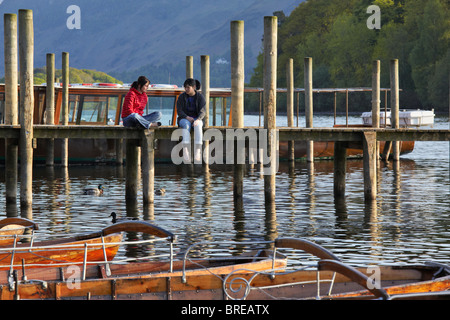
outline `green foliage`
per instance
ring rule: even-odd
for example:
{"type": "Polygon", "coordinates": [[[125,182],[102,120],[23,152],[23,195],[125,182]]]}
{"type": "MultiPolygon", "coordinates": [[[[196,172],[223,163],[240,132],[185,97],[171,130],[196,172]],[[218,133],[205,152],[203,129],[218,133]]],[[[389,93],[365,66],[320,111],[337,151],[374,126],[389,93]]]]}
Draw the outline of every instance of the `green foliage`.
{"type": "MultiPolygon", "coordinates": [[[[449,73],[450,52],[449,45],[450,31],[449,2],[444,0],[348,0],[340,1],[310,0],[301,3],[283,22],[279,28],[278,45],[278,87],[285,87],[285,79],[286,61],[290,58],[294,58],[295,87],[303,87],[303,62],[305,57],[313,57],[313,79],[315,88],[344,87],[371,87],[371,66],[373,60],[381,60],[381,87],[390,87],[389,65],[391,59],[398,59],[401,93],[401,107],[412,108],[434,108],[436,112],[447,112],[449,103],[449,73]],[[380,6],[381,16],[381,29],[368,29],[366,23],[371,14],[367,14],[367,7],[374,4],[380,6]]],[[[358,98],[353,93],[350,97],[350,111],[367,111],[370,107],[370,96],[361,94],[358,98]]],[[[249,84],[251,86],[262,86],[262,52],[249,84]]],[[[331,111],[330,99],[322,99],[320,104],[315,104],[315,111],[331,111]]]]}
{"type": "MultiPolygon", "coordinates": [[[[69,82],[72,83],[122,83],[122,82],[111,76],[103,72],[98,71],[94,70],[82,69],[70,68],[69,75],[69,82]]],[[[47,83],[46,69],[45,67],[41,68],[36,68],[34,71],[34,83],[38,84],[47,83]]],[[[62,70],[58,68],[55,72],[55,77],[54,82],[61,82],[62,74],[62,70]]]]}

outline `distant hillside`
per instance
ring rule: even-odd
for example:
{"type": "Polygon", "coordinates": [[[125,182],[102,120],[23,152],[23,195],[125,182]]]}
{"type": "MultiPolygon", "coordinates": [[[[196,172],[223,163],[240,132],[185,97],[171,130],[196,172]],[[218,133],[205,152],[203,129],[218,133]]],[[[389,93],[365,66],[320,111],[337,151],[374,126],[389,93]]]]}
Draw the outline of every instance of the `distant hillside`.
{"type": "MultiPolygon", "coordinates": [[[[70,68],[69,75],[70,83],[120,83],[121,81],[112,77],[105,73],[94,70],[81,69],[81,70],[74,68],[70,68]]],[[[48,82],[46,74],[46,68],[36,68],[34,71],[34,84],[42,84],[48,82]]],[[[55,82],[61,82],[62,76],[62,69],[55,69],[55,82]]]]}
{"type": "MultiPolygon", "coordinates": [[[[272,15],[274,11],[284,11],[287,15],[303,0],[229,0],[225,2],[212,0],[168,0],[134,1],[112,0],[4,0],[0,5],[0,13],[18,13],[19,9],[33,9],[35,37],[35,67],[44,67],[46,53],[55,53],[57,65],[61,63],[61,52],[66,51],[70,53],[70,65],[75,68],[100,70],[109,74],[126,75],[131,78],[137,77],[143,65],[151,68],[184,64],[186,55],[193,55],[197,61],[200,55],[209,55],[212,63],[211,70],[218,59],[222,62],[216,66],[223,66],[230,58],[229,28],[231,20],[245,20],[246,63],[247,77],[256,65],[256,58],[260,51],[263,31],[263,16],[272,15]],[[68,7],[75,4],[80,10],[80,29],[68,29],[67,20],[73,15],[73,11],[67,12],[68,7]]],[[[172,80],[180,76],[176,67],[174,71],[168,70],[163,79],[153,79],[157,82],[168,81],[171,73],[172,80]]],[[[0,74],[3,75],[4,63],[0,67],[0,74]]],[[[3,44],[3,32],[0,32],[0,38],[3,44]]],[[[127,82],[132,79],[119,79],[127,82]]],[[[3,59],[3,49],[0,54],[3,59]]]]}

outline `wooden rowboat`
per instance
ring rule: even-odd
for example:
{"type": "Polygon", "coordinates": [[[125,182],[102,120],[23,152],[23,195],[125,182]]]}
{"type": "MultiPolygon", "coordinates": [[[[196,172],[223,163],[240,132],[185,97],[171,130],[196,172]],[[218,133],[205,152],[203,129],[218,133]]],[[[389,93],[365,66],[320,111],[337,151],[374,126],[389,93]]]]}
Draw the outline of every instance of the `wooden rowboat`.
{"type": "MultiPolygon", "coordinates": [[[[4,300],[13,299],[104,299],[108,300],[119,299],[143,299],[158,300],[162,299],[189,300],[259,299],[349,299],[394,299],[417,298],[426,299],[449,298],[450,282],[450,269],[438,264],[418,266],[372,266],[364,268],[354,268],[343,263],[331,252],[307,240],[282,238],[274,241],[274,253],[286,249],[290,252],[299,250],[311,254],[319,259],[317,263],[299,267],[293,270],[253,270],[250,265],[242,265],[228,273],[216,272],[211,267],[200,273],[186,271],[160,272],[144,268],[145,264],[138,264],[116,269],[111,265],[111,275],[107,275],[99,268],[88,272],[85,279],[70,279],[70,273],[58,272],[54,269],[49,269],[47,273],[49,280],[19,280],[20,276],[16,275],[13,290],[7,285],[0,285],[0,298],[4,300]],[[379,284],[373,282],[374,274],[381,280],[379,284]]],[[[35,279],[36,273],[27,273],[27,279],[35,279]]],[[[5,283],[2,275],[0,283],[5,283]]]]}
{"type": "Polygon", "coordinates": [[[26,242],[20,243],[17,240],[8,246],[0,247],[0,270],[8,270],[15,269],[25,266],[29,268],[39,267],[51,264],[60,266],[93,262],[100,261],[109,261],[113,259],[119,249],[123,231],[136,232],[142,232],[163,237],[174,237],[171,233],[152,225],[141,221],[129,221],[115,224],[97,232],[72,236],[61,239],[52,240],[37,242],[32,238],[26,242]]]}
{"type": "Polygon", "coordinates": [[[6,218],[0,221],[0,246],[4,246],[9,245],[14,243],[16,237],[20,236],[24,234],[28,230],[38,230],[38,225],[34,222],[30,220],[24,218],[16,217],[6,218]]]}

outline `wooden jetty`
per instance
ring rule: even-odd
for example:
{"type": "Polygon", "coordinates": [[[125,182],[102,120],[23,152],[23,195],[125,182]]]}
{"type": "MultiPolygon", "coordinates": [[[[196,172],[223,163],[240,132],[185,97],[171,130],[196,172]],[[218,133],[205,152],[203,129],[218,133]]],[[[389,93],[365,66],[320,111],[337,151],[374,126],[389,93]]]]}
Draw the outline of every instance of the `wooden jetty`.
{"type": "MultiPolygon", "coordinates": [[[[21,207],[30,207],[32,203],[31,187],[32,183],[33,145],[34,139],[66,139],[80,139],[84,138],[126,140],[126,198],[136,198],[138,186],[138,169],[142,169],[142,187],[144,204],[154,203],[154,151],[156,139],[170,139],[176,127],[172,126],[146,130],[107,125],[86,126],[82,125],[67,125],[68,109],[67,89],[68,85],[68,53],[63,53],[63,109],[64,121],[62,125],[33,125],[33,110],[34,106],[33,83],[33,22],[31,10],[19,10],[20,105],[20,122],[17,121],[17,76],[17,41],[14,35],[17,20],[14,14],[5,14],[5,103],[6,109],[5,124],[0,126],[0,138],[6,139],[6,178],[7,201],[13,202],[16,198],[15,191],[17,184],[17,150],[20,150],[21,207]]],[[[346,150],[356,146],[363,149],[365,200],[376,200],[376,176],[378,157],[377,141],[392,141],[395,162],[399,159],[398,141],[450,141],[450,130],[420,129],[409,129],[399,128],[398,115],[399,105],[398,60],[391,60],[391,94],[392,128],[379,128],[380,87],[379,82],[380,74],[379,61],[375,61],[373,69],[372,98],[373,128],[313,128],[312,81],[312,57],[305,58],[305,96],[306,128],[276,127],[276,116],[277,32],[277,17],[264,17],[264,126],[260,128],[266,130],[268,143],[267,156],[274,160],[277,147],[277,140],[272,138],[278,136],[280,141],[290,141],[292,150],[294,141],[309,141],[308,162],[313,162],[311,149],[315,141],[331,141],[335,142],[334,157],[335,172],[334,177],[334,191],[337,198],[345,195],[346,150]]],[[[251,129],[243,126],[244,110],[243,102],[244,88],[243,66],[244,62],[243,21],[231,21],[231,49],[232,93],[233,106],[231,122],[233,127],[217,126],[213,127],[223,133],[228,129],[251,129]]],[[[275,198],[275,185],[276,171],[273,165],[264,177],[265,202],[273,202],[275,198]]],[[[209,56],[202,56],[202,74],[203,94],[209,97],[209,56]]],[[[235,183],[235,197],[242,196],[242,165],[236,164],[235,183]]],[[[293,98],[288,100],[288,124],[293,126],[293,98]]],[[[292,97],[293,92],[292,80],[287,89],[288,96],[292,97]]],[[[209,124],[209,108],[207,108],[205,123],[209,124]]],[[[292,63],[289,64],[287,73],[292,74],[292,63]]],[[[187,62],[187,71],[191,72],[191,63],[187,62]]],[[[62,165],[68,165],[66,159],[62,165]]],[[[49,62],[53,58],[48,56],[49,62]]]]}

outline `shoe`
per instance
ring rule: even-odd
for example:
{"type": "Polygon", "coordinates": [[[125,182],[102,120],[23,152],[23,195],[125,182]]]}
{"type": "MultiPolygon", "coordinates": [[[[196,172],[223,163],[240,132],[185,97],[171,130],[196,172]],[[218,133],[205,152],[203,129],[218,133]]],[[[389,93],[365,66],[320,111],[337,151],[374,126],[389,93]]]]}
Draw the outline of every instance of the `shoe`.
{"type": "Polygon", "coordinates": [[[152,122],[150,126],[151,127],[157,127],[161,126],[161,122],[152,122]]]}

